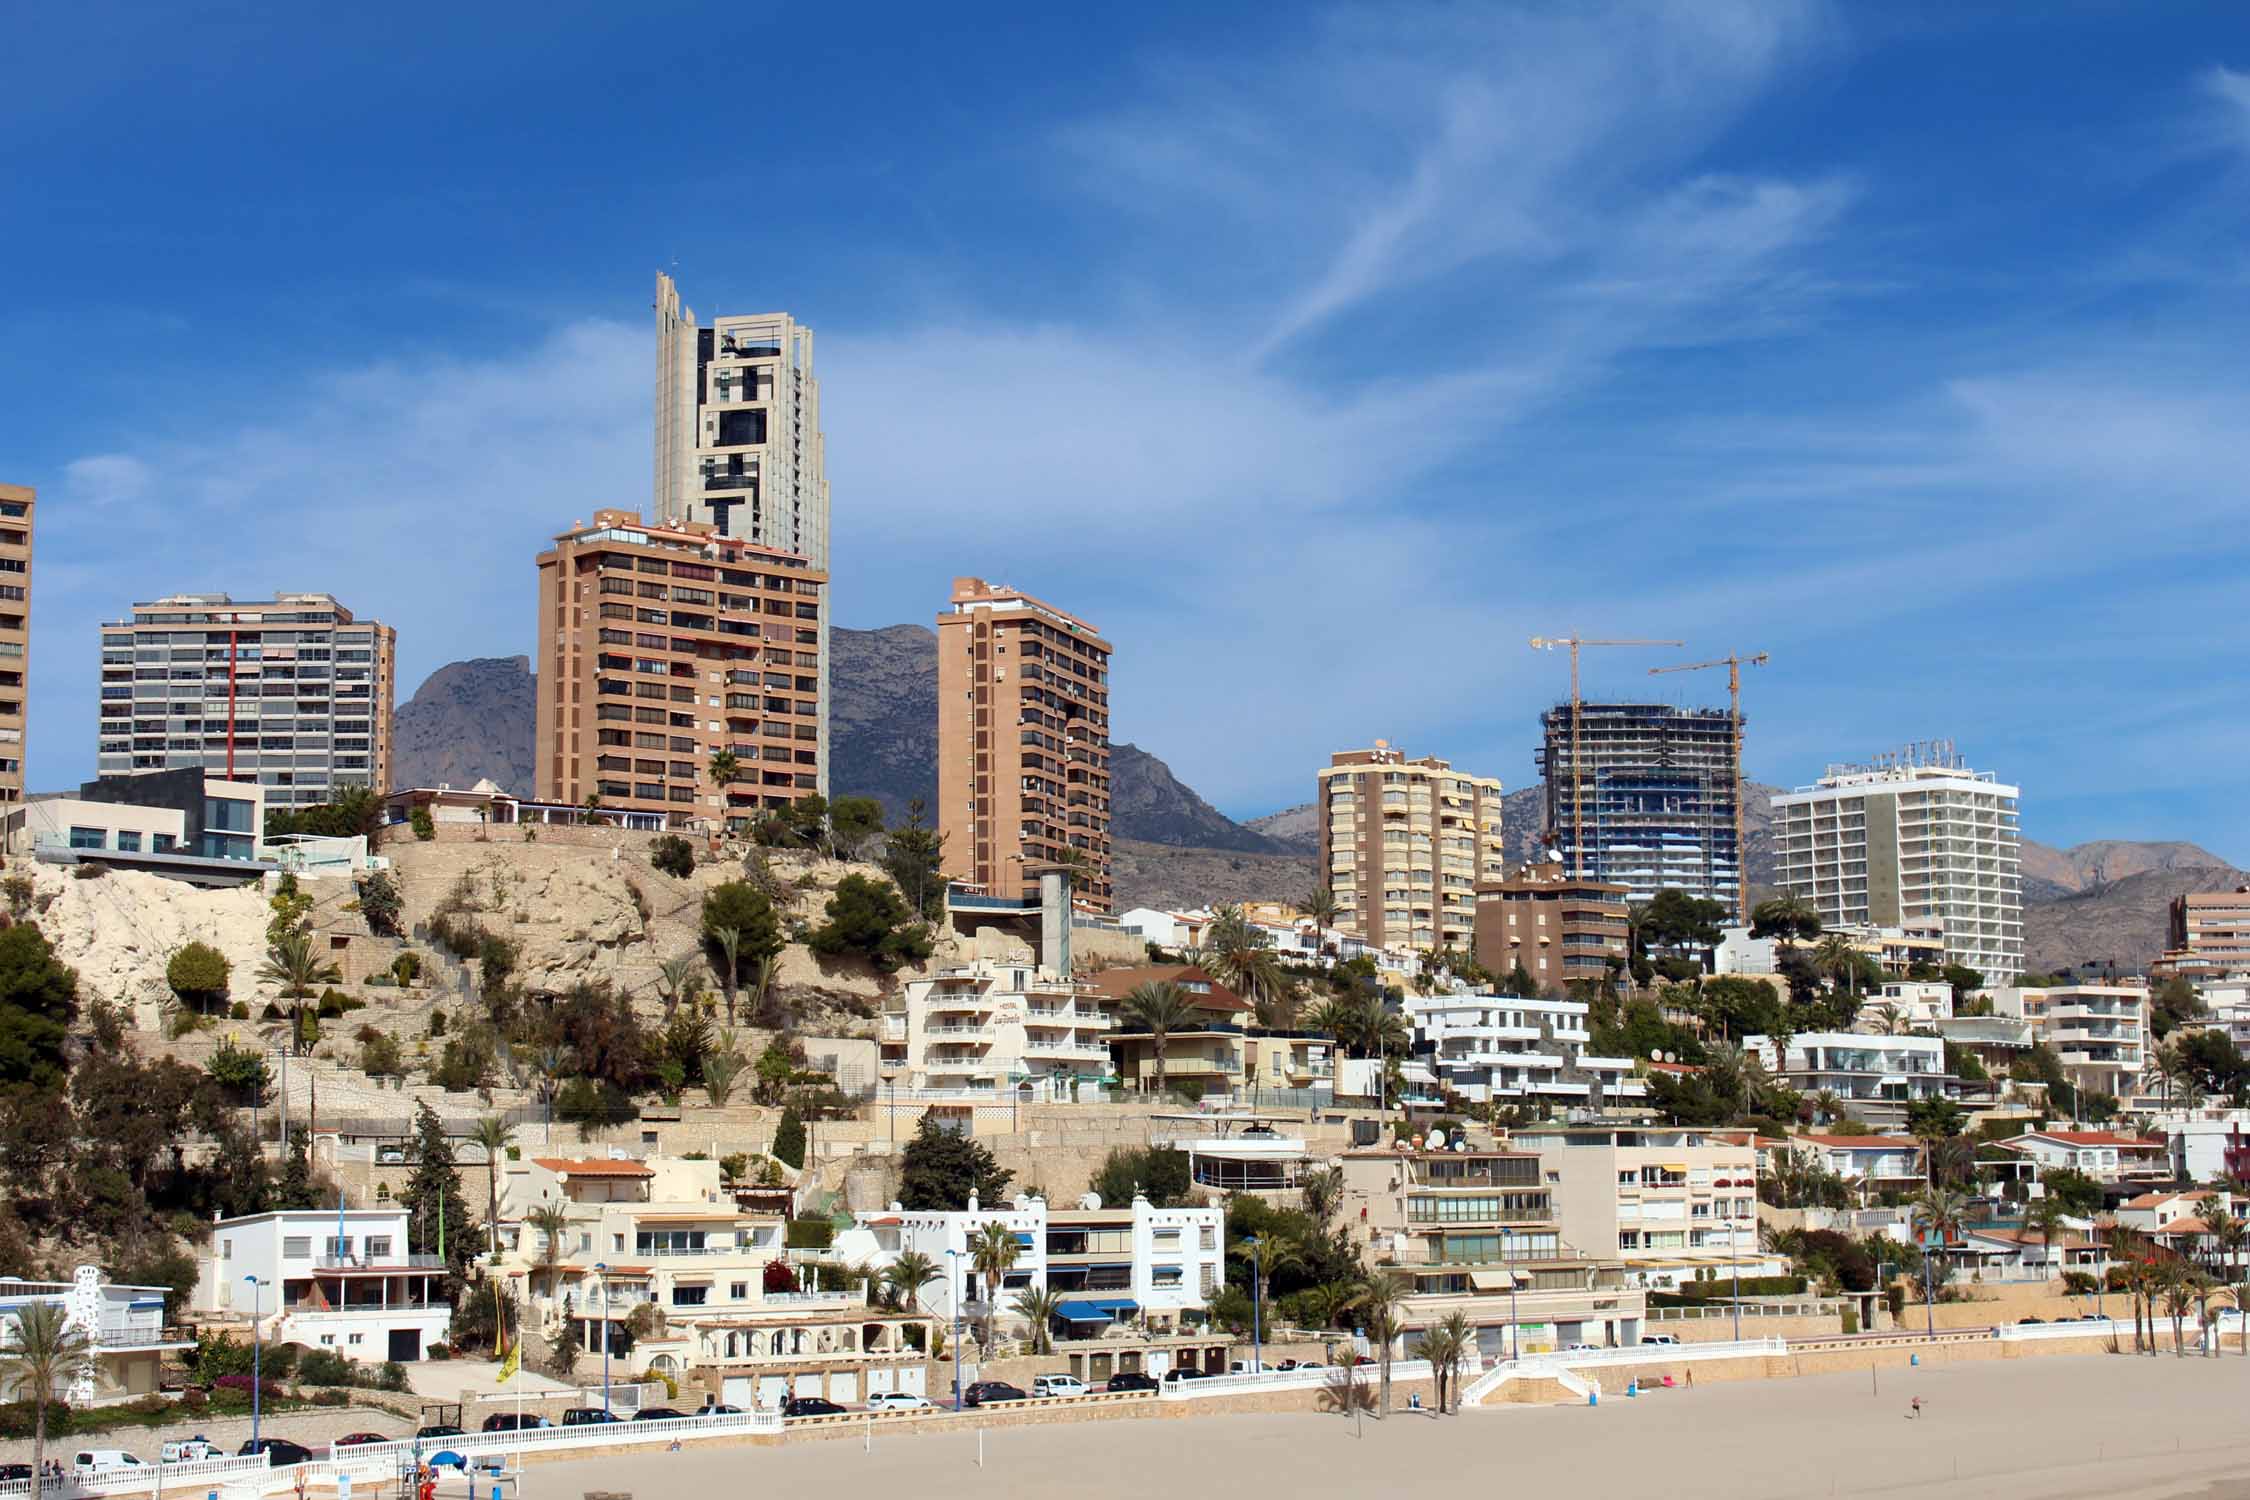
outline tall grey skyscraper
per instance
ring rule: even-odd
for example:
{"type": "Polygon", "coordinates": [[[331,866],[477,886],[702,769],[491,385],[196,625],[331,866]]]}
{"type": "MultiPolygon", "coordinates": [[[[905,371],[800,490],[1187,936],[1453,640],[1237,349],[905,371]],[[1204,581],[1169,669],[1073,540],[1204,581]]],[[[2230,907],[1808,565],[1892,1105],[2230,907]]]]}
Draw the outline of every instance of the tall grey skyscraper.
{"type": "MultiPolygon", "coordinates": [[[[819,386],[813,370],[813,332],[784,313],[721,316],[702,328],[669,276],[659,272],[656,290],[658,356],[654,411],[654,519],[661,525],[710,524],[721,534],[802,557],[816,570],[829,571],[829,494],[819,413],[819,386]]],[[[829,751],[829,611],[822,609],[819,620],[820,790],[825,796],[829,751]]]]}
{"type": "Polygon", "coordinates": [[[1723,710],[1687,709],[1660,704],[1585,702],[1574,728],[1572,705],[1563,703],[1542,714],[1543,744],[1537,761],[1545,783],[1548,839],[1567,872],[1627,887],[1629,901],[1646,901],[1668,886],[1735,907],[1742,867],[1734,831],[1738,776],[1734,722],[1723,710]]]}

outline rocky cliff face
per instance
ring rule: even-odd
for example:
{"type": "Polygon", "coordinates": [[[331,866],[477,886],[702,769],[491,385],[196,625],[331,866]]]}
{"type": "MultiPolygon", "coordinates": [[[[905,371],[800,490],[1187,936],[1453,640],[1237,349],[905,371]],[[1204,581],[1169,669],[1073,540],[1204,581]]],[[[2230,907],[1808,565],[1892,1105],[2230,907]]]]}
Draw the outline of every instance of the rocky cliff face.
{"type": "Polygon", "coordinates": [[[517,795],[533,795],[536,686],[527,656],[463,660],[438,668],[394,715],[393,787],[469,786],[482,777],[517,795]]]}
{"type": "Polygon", "coordinates": [[[936,639],[931,628],[902,624],[875,630],[834,629],[831,634],[831,793],[836,796],[871,796],[883,805],[888,820],[902,820],[911,801],[922,799],[935,823],[937,738],[936,639]]]}

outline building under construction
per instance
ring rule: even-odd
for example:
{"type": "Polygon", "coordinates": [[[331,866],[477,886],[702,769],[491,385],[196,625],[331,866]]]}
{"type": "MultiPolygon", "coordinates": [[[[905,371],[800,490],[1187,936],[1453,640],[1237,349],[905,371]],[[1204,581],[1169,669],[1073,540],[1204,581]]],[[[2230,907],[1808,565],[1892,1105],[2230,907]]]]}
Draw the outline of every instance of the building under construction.
{"type": "Polygon", "coordinates": [[[1574,758],[1573,707],[1565,702],[1542,714],[1544,740],[1537,761],[1546,789],[1546,830],[1554,856],[1572,874],[1625,887],[1630,901],[1646,901],[1668,886],[1735,907],[1742,875],[1735,823],[1739,778],[1735,721],[1727,710],[1680,708],[1664,704],[1587,702],[1578,705],[1574,758]]]}

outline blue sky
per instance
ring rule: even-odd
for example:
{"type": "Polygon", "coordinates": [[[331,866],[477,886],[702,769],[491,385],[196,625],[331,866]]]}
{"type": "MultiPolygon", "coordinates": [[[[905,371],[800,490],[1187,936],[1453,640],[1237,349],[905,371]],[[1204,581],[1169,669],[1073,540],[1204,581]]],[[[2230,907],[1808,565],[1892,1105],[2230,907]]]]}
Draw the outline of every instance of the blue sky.
{"type": "Polygon", "coordinates": [[[929,621],[956,572],[1005,579],[1091,616],[1118,640],[1114,726],[1238,815],[1305,800],[1328,751],[1382,737],[1520,785],[1566,664],[1526,648],[1530,634],[1682,637],[1684,651],[1588,653],[1589,693],[1723,700],[1721,674],[1647,678],[1647,665],[1765,649],[1748,683],[1751,774],[1787,784],[1913,738],[1953,737],[1974,764],[2021,782],[2031,837],[2184,837],[2250,864],[2245,553],[2250,504],[2250,14],[2237,6],[1696,4],[1321,8],[1223,5],[986,9],[538,5],[287,12],[268,6],[49,6],[14,17],[0,134],[0,478],[40,486],[30,773],[45,788],[91,772],[97,621],[166,590],[323,588],[398,626],[404,688],[449,659],[530,649],[534,550],[592,506],[647,501],[652,273],[672,265],[700,315],[788,309],[818,331],[841,624],[929,621]]]}

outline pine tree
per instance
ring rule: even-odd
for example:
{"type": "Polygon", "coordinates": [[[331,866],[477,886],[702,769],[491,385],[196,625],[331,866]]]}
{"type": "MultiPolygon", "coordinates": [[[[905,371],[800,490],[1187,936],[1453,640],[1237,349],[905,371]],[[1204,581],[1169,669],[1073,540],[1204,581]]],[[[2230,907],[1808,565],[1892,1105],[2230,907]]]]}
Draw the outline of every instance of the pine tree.
{"type": "Polygon", "coordinates": [[[302,1132],[292,1131],[281,1175],[273,1194],[274,1207],[281,1209],[309,1209],[326,1206],[318,1202],[305,1136],[302,1132]]]}
{"type": "Polygon", "coordinates": [[[804,1163],[807,1144],[806,1132],[795,1106],[785,1107],[776,1130],[771,1152],[774,1157],[793,1168],[801,1168],[804,1163]]]}
{"type": "Polygon", "coordinates": [[[477,1226],[461,1185],[452,1149],[441,1122],[425,1101],[418,1106],[414,1130],[415,1168],[396,1200],[408,1211],[409,1247],[426,1255],[440,1253],[440,1232],[442,1223],[443,1255],[458,1280],[480,1244],[477,1226]]]}

